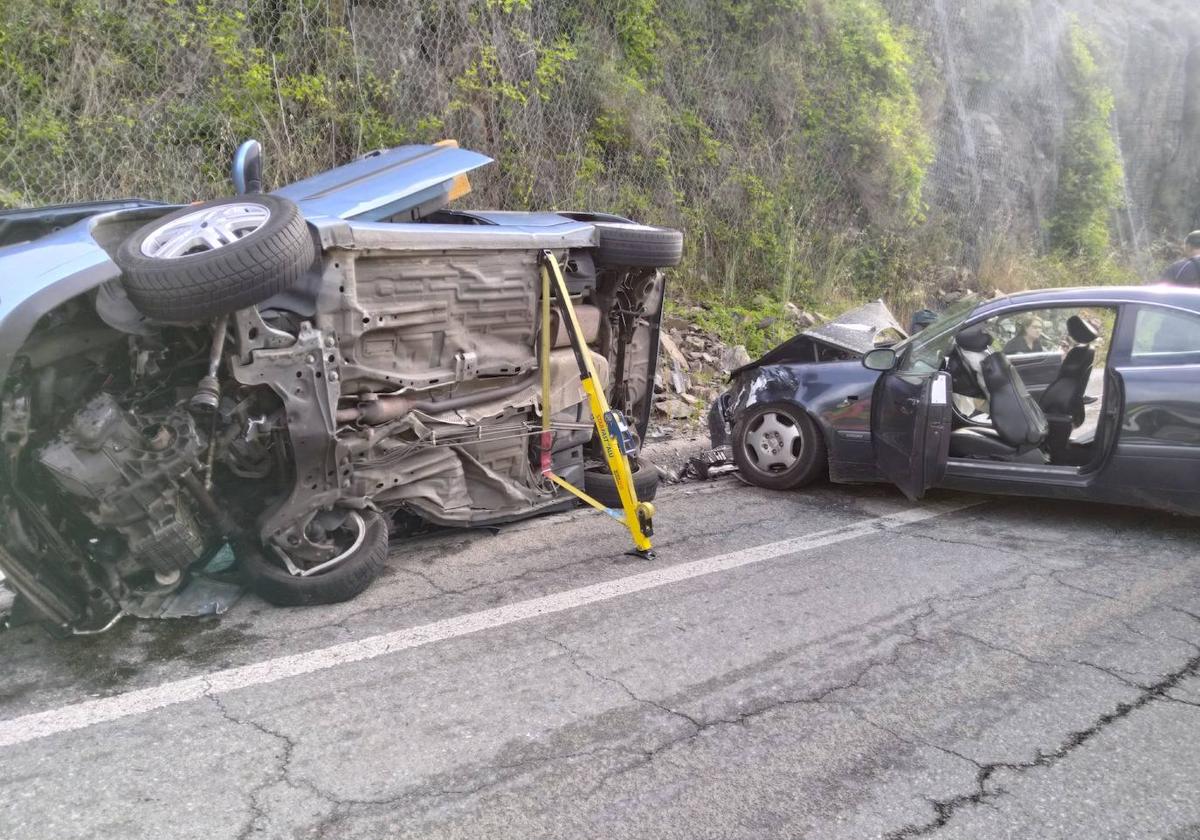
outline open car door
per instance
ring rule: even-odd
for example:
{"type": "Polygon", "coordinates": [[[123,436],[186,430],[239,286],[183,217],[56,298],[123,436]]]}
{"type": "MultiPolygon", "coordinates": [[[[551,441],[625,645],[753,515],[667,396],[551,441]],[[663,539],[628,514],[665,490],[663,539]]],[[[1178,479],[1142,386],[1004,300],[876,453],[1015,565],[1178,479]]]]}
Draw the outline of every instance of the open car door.
{"type": "Polygon", "coordinates": [[[941,481],[946,471],[952,419],[950,375],[943,371],[928,373],[889,372],[882,375],[877,383],[873,401],[872,431],[878,468],[884,477],[891,481],[911,500],[921,499],[927,489],[941,481]]]}

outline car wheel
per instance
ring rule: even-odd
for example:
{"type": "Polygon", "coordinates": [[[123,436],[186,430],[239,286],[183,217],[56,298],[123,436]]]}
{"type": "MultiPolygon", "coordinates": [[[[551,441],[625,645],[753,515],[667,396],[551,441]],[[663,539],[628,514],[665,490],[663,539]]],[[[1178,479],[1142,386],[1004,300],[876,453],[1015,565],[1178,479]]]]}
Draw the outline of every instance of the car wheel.
{"type": "Polygon", "coordinates": [[[122,284],[132,303],[148,317],[166,321],[185,322],[205,320],[256,304],[296,284],[316,258],[316,250],[303,217],[295,203],[275,195],[242,195],[186,207],[157,219],[139,229],[120,246],[114,259],[123,272],[122,284]]]}
{"type": "Polygon", "coordinates": [[[290,571],[287,565],[298,566],[293,560],[285,561],[275,546],[257,547],[239,552],[241,568],[248,585],[264,600],[279,606],[298,606],[340,603],[351,599],[367,589],[384,567],[388,551],[388,523],[382,515],[373,511],[348,511],[342,524],[329,535],[337,551],[316,565],[308,566],[315,570],[306,576],[290,571]]]}
{"type": "MultiPolygon", "coordinates": [[[[597,468],[584,471],[584,491],[606,507],[621,509],[622,503],[612,474],[605,468],[597,468]]],[[[656,496],[660,481],[658,470],[654,465],[645,459],[640,458],[631,464],[633,485],[639,501],[652,501],[656,496]]]]}
{"type": "Polygon", "coordinates": [[[784,490],[803,486],[815,480],[826,466],[827,460],[824,441],[815,424],[805,411],[796,405],[787,403],[769,403],[754,407],[736,422],[733,437],[733,456],[741,475],[753,484],[769,489],[784,490]]]}
{"type": "Polygon", "coordinates": [[[682,259],[683,241],[682,233],[678,230],[621,222],[594,222],[597,235],[597,244],[592,253],[596,266],[657,268],[677,266],[682,259]]]}

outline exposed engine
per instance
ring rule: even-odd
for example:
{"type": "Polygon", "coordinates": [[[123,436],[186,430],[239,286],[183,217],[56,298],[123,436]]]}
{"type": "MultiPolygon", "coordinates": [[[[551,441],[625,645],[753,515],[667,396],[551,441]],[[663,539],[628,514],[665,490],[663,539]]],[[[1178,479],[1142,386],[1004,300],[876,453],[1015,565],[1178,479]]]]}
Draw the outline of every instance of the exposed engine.
{"type": "Polygon", "coordinates": [[[111,529],[125,540],[129,556],[124,562],[126,573],[143,566],[153,569],[160,584],[168,585],[179,580],[180,574],[200,558],[206,543],[193,503],[182,489],[181,480],[194,470],[199,472],[204,445],[192,416],[178,408],[164,415],[139,415],[123,410],[112,394],[102,393],[92,399],[39,455],[39,461],[65,491],[77,500],[79,508],[96,527],[111,529]]]}

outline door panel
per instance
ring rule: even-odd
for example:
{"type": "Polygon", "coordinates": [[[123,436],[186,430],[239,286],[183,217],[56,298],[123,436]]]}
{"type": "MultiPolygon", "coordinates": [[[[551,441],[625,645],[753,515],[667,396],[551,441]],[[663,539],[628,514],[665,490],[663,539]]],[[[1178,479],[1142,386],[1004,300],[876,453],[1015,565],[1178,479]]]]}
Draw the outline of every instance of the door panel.
{"type": "Polygon", "coordinates": [[[1051,352],[1007,355],[1008,360],[1018,372],[1031,395],[1038,398],[1057,377],[1061,368],[1064,357],[1060,351],[1051,352]]]}
{"type": "Polygon", "coordinates": [[[1120,429],[1110,462],[1101,479],[1109,490],[1137,497],[1138,502],[1200,514],[1200,364],[1164,366],[1122,366],[1117,370],[1123,384],[1125,400],[1120,429]]]}
{"type": "Polygon", "coordinates": [[[1200,514],[1200,315],[1151,305],[1127,306],[1119,319],[1109,363],[1123,393],[1117,436],[1109,462],[1099,477],[1098,493],[1137,504],[1200,514]]]}
{"type": "Polygon", "coordinates": [[[926,490],[942,480],[946,469],[951,428],[950,377],[945,371],[929,374],[888,373],[880,378],[873,401],[872,430],[878,467],[881,473],[913,501],[921,498],[926,490]]]}

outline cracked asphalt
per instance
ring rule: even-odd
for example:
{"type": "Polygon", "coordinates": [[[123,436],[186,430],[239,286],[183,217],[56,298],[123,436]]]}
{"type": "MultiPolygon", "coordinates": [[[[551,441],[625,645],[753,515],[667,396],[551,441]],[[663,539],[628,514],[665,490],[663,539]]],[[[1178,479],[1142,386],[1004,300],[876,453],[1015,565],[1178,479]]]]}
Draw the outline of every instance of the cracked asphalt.
{"type": "MultiPolygon", "coordinates": [[[[976,506],[920,522],[310,673],[216,694],[0,748],[0,838],[792,838],[1195,838],[1200,836],[1200,536],[1195,521],[1133,510],[1019,499],[989,499],[976,506]]],[[[759,491],[730,479],[663,490],[654,563],[624,556],[625,536],[604,517],[579,511],[487,533],[443,533],[395,548],[385,577],[354,603],[321,609],[278,610],[248,596],[221,619],[123,623],[106,636],[56,642],[27,627],[0,634],[0,721],[326,647],[894,514],[914,507],[887,488],[819,488],[794,494],[759,491]]]]}

